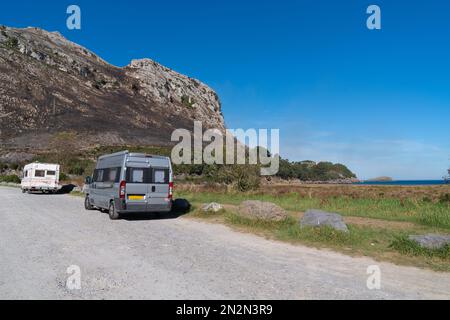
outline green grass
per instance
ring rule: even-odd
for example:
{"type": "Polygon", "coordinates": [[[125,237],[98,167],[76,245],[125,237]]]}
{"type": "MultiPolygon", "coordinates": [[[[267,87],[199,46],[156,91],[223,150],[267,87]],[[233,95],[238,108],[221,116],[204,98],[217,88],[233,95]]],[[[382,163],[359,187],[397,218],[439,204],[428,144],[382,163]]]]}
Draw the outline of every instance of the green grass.
{"type": "Polygon", "coordinates": [[[430,249],[424,248],[420,246],[414,241],[410,240],[408,237],[403,235],[404,236],[397,236],[390,246],[394,249],[404,254],[414,256],[422,256],[430,258],[437,257],[448,260],[450,261],[450,245],[447,245],[442,248],[438,249],[430,249]]]}
{"type": "Polygon", "coordinates": [[[353,256],[369,256],[378,260],[386,260],[396,263],[430,268],[439,271],[445,271],[450,272],[450,257],[448,248],[441,250],[431,250],[422,248],[407,239],[407,235],[412,234],[437,231],[426,227],[419,227],[405,230],[349,225],[349,233],[337,231],[328,227],[315,228],[311,227],[301,227],[298,221],[292,217],[279,222],[263,220],[256,220],[243,217],[232,211],[222,211],[218,213],[204,213],[197,208],[200,206],[194,206],[190,216],[228,225],[238,230],[255,234],[268,238],[295,244],[301,244],[319,248],[329,248],[353,256]]]}
{"type": "Polygon", "coordinates": [[[320,228],[308,227],[301,227],[297,220],[291,217],[283,221],[279,222],[275,222],[259,220],[254,220],[242,217],[234,213],[228,213],[225,220],[230,224],[239,226],[243,226],[249,229],[270,231],[276,239],[284,241],[306,243],[316,245],[326,245],[326,247],[337,247],[346,248],[355,247],[367,249],[371,249],[375,244],[387,247],[395,237],[396,232],[388,230],[382,230],[365,227],[349,226],[349,232],[341,232],[325,226],[320,228]]]}
{"type": "Polygon", "coordinates": [[[429,268],[440,271],[450,272],[450,260],[449,247],[439,250],[432,250],[424,248],[407,239],[410,234],[445,233],[450,233],[450,207],[445,203],[417,200],[403,200],[387,198],[372,199],[362,198],[353,199],[345,196],[329,197],[325,199],[302,197],[295,193],[281,194],[277,195],[250,193],[186,192],[177,191],[176,196],[180,198],[185,198],[192,203],[193,208],[189,216],[204,219],[213,222],[226,224],[238,230],[255,234],[277,240],[297,244],[302,244],[318,248],[327,248],[354,256],[369,256],[377,260],[385,260],[400,264],[429,268]],[[202,212],[199,208],[204,203],[215,202],[237,206],[245,200],[260,200],[274,203],[291,212],[304,212],[309,209],[319,209],[339,213],[344,216],[377,219],[382,222],[374,225],[368,222],[361,224],[348,224],[349,232],[343,233],[327,227],[315,228],[302,228],[293,214],[284,221],[279,222],[249,219],[236,214],[237,207],[231,208],[216,214],[202,212]],[[409,222],[408,224],[392,226],[389,221],[409,222]]]}
{"type": "Polygon", "coordinates": [[[256,194],[234,193],[207,193],[203,192],[199,193],[178,192],[176,196],[186,198],[191,201],[200,203],[215,202],[226,204],[238,205],[245,200],[258,200],[272,202],[289,211],[304,212],[309,209],[318,209],[335,212],[345,216],[365,217],[390,221],[401,221],[417,223],[422,225],[450,230],[450,207],[448,204],[414,200],[382,199],[354,199],[346,197],[335,197],[324,199],[301,197],[296,193],[292,193],[280,195],[256,194]]]}

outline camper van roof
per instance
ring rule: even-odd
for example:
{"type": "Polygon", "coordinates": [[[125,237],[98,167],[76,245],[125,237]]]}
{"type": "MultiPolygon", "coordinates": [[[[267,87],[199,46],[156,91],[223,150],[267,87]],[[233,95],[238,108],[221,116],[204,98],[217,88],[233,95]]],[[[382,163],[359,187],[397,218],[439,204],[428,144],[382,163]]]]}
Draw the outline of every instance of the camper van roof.
{"type": "Polygon", "coordinates": [[[35,165],[44,166],[53,167],[57,167],[60,165],[58,164],[43,163],[39,162],[32,162],[34,163],[30,163],[25,166],[26,167],[27,167],[35,165]]]}
{"type": "Polygon", "coordinates": [[[125,151],[123,151],[111,154],[101,156],[100,158],[99,156],[99,160],[109,157],[116,156],[127,155],[131,157],[139,157],[148,158],[163,159],[167,159],[168,157],[161,156],[155,155],[146,154],[142,153],[131,153],[127,150],[125,151]]]}

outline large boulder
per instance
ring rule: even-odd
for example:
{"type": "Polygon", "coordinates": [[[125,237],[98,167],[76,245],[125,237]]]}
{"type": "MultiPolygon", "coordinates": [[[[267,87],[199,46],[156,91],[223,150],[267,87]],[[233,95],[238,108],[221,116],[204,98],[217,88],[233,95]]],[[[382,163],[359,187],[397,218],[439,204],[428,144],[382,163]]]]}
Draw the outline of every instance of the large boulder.
{"type": "Polygon", "coordinates": [[[335,213],[331,213],[318,210],[308,210],[300,221],[301,227],[310,226],[314,227],[327,226],[339,231],[347,232],[349,231],[346,224],[345,224],[341,215],[335,213]]]}
{"type": "Polygon", "coordinates": [[[257,219],[275,221],[281,221],[289,217],[285,210],[274,204],[269,202],[255,201],[244,201],[239,207],[238,211],[241,216],[252,219],[257,219]]]}
{"type": "Polygon", "coordinates": [[[410,240],[415,242],[420,246],[424,248],[431,249],[440,249],[447,245],[450,245],[450,236],[439,235],[433,234],[429,234],[425,235],[413,235],[409,236],[410,240]]]}
{"type": "Polygon", "coordinates": [[[206,204],[203,206],[202,211],[207,213],[210,212],[216,213],[222,210],[223,209],[222,205],[218,203],[212,202],[213,203],[206,204]]]}

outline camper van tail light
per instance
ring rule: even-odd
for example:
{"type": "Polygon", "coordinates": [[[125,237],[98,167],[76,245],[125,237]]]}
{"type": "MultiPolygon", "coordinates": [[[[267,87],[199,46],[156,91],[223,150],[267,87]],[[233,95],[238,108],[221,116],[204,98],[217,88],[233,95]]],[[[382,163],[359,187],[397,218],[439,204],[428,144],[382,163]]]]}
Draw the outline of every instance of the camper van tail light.
{"type": "Polygon", "coordinates": [[[126,187],[126,181],[121,181],[120,184],[119,193],[120,199],[125,199],[126,187]]]}
{"type": "Polygon", "coordinates": [[[171,199],[173,198],[173,189],[174,185],[173,182],[170,182],[169,185],[169,193],[168,198],[171,199]]]}

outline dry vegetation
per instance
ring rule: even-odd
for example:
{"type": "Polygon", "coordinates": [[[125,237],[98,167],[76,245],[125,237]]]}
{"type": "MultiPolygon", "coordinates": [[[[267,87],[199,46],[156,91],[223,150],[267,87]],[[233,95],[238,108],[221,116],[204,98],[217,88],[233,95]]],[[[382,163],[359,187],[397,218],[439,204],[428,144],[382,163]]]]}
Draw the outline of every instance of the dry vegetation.
{"type": "Polygon", "coordinates": [[[331,248],[352,255],[363,255],[370,256],[378,260],[386,260],[401,264],[411,265],[443,271],[450,271],[450,246],[436,251],[423,249],[408,240],[408,235],[433,233],[442,234],[450,234],[450,186],[373,186],[351,185],[277,185],[263,186],[257,191],[242,193],[236,192],[226,186],[215,184],[196,185],[192,184],[177,184],[176,189],[176,197],[188,199],[194,206],[191,217],[204,219],[216,223],[225,223],[241,231],[255,233],[266,237],[288,242],[304,244],[320,248],[331,248]],[[238,205],[245,200],[258,200],[272,202],[287,210],[290,215],[288,220],[278,223],[244,219],[237,212],[238,205]],[[298,221],[307,209],[320,209],[342,214],[350,230],[349,235],[331,230],[312,230],[300,228],[298,221]],[[216,214],[205,214],[200,210],[202,203],[217,202],[224,205],[224,210],[216,214]]]}
{"type": "MultiPolygon", "coordinates": [[[[331,198],[342,197],[352,199],[387,199],[410,200],[415,200],[437,202],[441,200],[446,194],[450,194],[450,185],[418,186],[380,186],[358,185],[318,185],[316,184],[310,185],[275,184],[277,185],[262,185],[258,191],[246,193],[252,195],[270,195],[277,196],[295,193],[300,197],[305,198],[327,199],[331,198]]],[[[177,189],[181,191],[194,192],[216,192],[221,193],[226,192],[230,192],[230,188],[226,185],[212,184],[194,184],[186,183],[177,185],[177,189]]]]}

